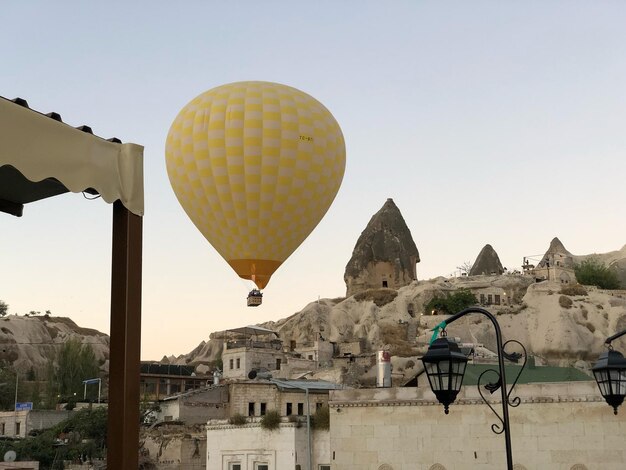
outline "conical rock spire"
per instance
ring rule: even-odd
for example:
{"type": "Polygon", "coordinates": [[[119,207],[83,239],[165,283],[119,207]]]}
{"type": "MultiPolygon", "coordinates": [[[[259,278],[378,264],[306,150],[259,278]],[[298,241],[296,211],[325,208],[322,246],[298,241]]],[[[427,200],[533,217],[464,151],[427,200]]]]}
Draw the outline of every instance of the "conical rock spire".
{"type": "Polygon", "coordinates": [[[411,234],[398,208],[392,199],[387,199],[384,205],[371,219],[357,241],[350,260],[347,264],[344,276],[348,296],[367,289],[384,287],[396,289],[409,284],[416,279],[416,263],[420,261],[419,253],[411,234]]]}
{"type": "Polygon", "coordinates": [[[489,243],[483,247],[475,261],[469,273],[469,276],[498,274],[497,275],[503,274],[504,270],[498,255],[491,245],[489,243]]]}

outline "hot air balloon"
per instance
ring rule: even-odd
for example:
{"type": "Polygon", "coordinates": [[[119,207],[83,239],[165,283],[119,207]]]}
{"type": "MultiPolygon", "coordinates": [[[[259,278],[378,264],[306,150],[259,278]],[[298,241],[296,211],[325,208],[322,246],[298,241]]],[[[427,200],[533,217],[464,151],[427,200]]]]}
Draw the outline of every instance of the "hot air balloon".
{"type": "Polygon", "coordinates": [[[198,229],[241,278],[252,280],[258,287],[249,294],[248,305],[261,304],[261,292],[273,274],[315,228],[329,208],[339,189],[345,169],[345,143],[340,127],[329,111],[310,95],[289,86],[270,82],[248,81],[223,85],[201,94],[186,105],[177,116],[169,131],[166,144],[166,165],[172,187],[182,207],[198,229]]]}

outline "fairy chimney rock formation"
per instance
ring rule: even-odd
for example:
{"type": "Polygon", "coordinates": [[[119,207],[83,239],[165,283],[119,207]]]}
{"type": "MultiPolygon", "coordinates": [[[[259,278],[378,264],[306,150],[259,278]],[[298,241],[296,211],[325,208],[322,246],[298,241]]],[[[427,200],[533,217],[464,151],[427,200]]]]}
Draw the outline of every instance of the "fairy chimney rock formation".
{"type": "Polygon", "coordinates": [[[416,279],[416,263],[420,262],[419,253],[411,234],[398,208],[392,199],[387,199],[384,205],[371,219],[357,241],[351,258],[346,267],[344,278],[346,284],[348,297],[365,290],[375,288],[388,288],[397,289],[407,285],[416,279]]]}
{"type": "Polygon", "coordinates": [[[500,275],[504,272],[504,270],[497,253],[489,243],[483,247],[475,261],[469,273],[469,276],[484,275],[489,275],[493,274],[500,275]]]}
{"type": "Polygon", "coordinates": [[[566,249],[561,241],[556,236],[551,242],[549,247],[538,266],[538,268],[561,267],[573,269],[574,263],[573,255],[566,249]]]}
{"type": "Polygon", "coordinates": [[[574,255],[567,250],[559,239],[555,237],[551,242],[549,248],[535,269],[534,272],[536,278],[559,282],[565,284],[576,282],[574,267],[574,255]]]}

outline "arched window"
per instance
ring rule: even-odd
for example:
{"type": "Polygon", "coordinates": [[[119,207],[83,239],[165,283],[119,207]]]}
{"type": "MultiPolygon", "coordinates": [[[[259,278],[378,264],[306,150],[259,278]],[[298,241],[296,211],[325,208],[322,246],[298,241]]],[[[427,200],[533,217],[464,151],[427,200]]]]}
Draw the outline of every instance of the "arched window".
{"type": "Polygon", "coordinates": [[[446,468],[441,464],[437,463],[433,465],[428,469],[431,470],[446,470],[446,468]]]}

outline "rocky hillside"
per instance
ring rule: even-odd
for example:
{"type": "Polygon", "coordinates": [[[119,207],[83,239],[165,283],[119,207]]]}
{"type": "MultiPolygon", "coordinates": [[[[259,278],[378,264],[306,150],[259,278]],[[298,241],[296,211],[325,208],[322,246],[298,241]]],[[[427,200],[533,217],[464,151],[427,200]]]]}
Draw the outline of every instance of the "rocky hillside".
{"type": "MultiPolygon", "coordinates": [[[[320,335],[328,340],[340,343],[364,339],[366,347],[371,350],[389,346],[395,355],[408,357],[421,354],[434,326],[441,321],[441,317],[429,315],[423,308],[433,297],[464,288],[477,292],[502,292],[511,298],[510,304],[486,307],[497,315],[505,340],[516,339],[522,342],[529,351],[549,365],[572,365],[582,360],[579,367],[587,367],[603,349],[604,338],[626,327],[626,291],[605,291],[589,288],[576,295],[561,293],[562,285],[552,282],[535,283],[529,276],[503,275],[464,277],[451,279],[439,278],[427,281],[417,281],[396,291],[389,289],[370,290],[345,299],[324,299],[309,304],[301,311],[280,321],[263,323],[264,327],[277,331],[284,342],[295,341],[299,344],[310,343],[320,335]]],[[[488,320],[480,315],[471,315],[449,327],[449,334],[466,342],[481,343],[489,350],[495,350],[495,333],[488,320]]],[[[219,358],[222,341],[211,339],[188,355],[177,358],[176,363],[198,363],[219,358]]]]}
{"type": "Polygon", "coordinates": [[[10,315],[0,319],[0,361],[6,361],[14,366],[18,370],[26,371],[33,367],[38,376],[44,375],[50,358],[54,358],[61,344],[72,338],[82,343],[91,345],[93,349],[97,360],[101,363],[104,370],[108,370],[109,348],[110,343],[109,336],[94,329],[82,328],[77,325],[69,318],[47,316],[22,316],[10,315]]]}

